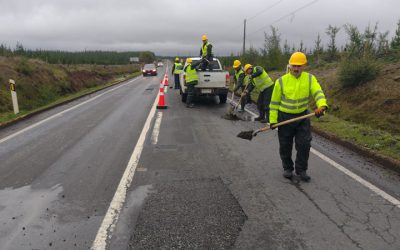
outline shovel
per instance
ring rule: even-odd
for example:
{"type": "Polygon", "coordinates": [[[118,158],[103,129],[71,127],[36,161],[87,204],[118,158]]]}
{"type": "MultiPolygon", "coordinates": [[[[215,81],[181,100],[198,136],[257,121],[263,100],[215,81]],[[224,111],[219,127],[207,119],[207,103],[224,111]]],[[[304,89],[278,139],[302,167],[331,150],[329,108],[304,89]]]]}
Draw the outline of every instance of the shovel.
{"type": "MultiPolygon", "coordinates": [[[[268,125],[264,127],[257,130],[243,131],[238,134],[237,137],[248,140],[253,140],[251,139],[259,133],[259,132],[263,132],[267,131],[271,129],[268,125]]],[[[311,117],[315,115],[315,113],[311,113],[302,116],[287,120],[276,124],[272,126],[272,128],[276,128],[280,126],[304,119],[311,117]]]]}
{"type": "MultiPolygon", "coordinates": [[[[231,105],[227,114],[223,116],[224,119],[231,120],[241,120],[237,115],[236,113],[237,109],[241,103],[242,98],[247,94],[242,93],[240,98],[237,104],[235,105],[231,103],[231,105]]],[[[232,99],[233,101],[233,98],[232,99]]]]}

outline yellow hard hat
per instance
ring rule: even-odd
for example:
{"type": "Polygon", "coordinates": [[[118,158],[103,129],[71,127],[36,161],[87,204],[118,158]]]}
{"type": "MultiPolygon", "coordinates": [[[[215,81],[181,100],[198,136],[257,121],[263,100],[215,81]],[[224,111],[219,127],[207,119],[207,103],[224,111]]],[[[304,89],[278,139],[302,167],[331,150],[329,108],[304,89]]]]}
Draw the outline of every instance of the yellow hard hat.
{"type": "Polygon", "coordinates": [[[250,64],[246,64],[244,67],[244,70],[246,73],[248,69],[254,67],[250,64]]]}
{"type": "Polygon", "coordinates": [[[202,36],[202,41],[208,40],[208,37],[205,35],[202,36]]]}
{"type": "Polygon", "coordinates": [[[289,60],[289,64],[292,65],[303,65],[307,63],[307,59],[305,54],[301,52],[294,52],[291,56],[289,60]]]}
{"type": "Polygon", "coordinates": [[[175,61],[179,61],[179,58],[177,57],[176,56],[175,61]]]}
{"type": "Polygon", "coordinates": [[[242,63],[238,60],[235,60],[233,64],[233,68],[238,68],[241,64],[242,63]]]}
{"type": "Polygon", "coordinates": [[[192,58],[187,58],[186,61],[188,63],[192,63],[192,58]]]}

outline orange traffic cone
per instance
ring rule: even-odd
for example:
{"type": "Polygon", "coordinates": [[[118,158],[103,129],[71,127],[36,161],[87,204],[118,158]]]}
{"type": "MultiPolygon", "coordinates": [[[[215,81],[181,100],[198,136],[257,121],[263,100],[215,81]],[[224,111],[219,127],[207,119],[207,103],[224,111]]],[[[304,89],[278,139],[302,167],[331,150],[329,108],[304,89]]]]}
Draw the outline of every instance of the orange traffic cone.
{"type": "Polygon", "coordinates": [[[167,107],[165,104],[164,87],[164,84],[161,83],[160,85],[159,96],[159,101],[157,107],[157,109],[167,109],[167,107]]]}
{"type": "Polygon", "coordinates": [[[164,86],[168,86],[168,77],[166,74],[164,77],[164,86]]]}

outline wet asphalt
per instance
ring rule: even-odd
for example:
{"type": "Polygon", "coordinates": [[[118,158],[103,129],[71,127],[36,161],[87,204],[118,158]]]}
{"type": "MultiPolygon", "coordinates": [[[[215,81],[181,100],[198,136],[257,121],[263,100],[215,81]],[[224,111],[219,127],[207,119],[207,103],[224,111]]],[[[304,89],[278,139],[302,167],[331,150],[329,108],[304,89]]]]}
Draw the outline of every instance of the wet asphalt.
{"type": "MultiPolygon", "coordinates": [[[[158,140],[155,145],[150,138],[154,120],[146,139],[141,157],[115,229],[107,243],[109,249],[400,249],[400,209],[372,191],[341,172],[314,154],[310,155],[309,165],[310,183],[304,183],[295,178],[291,181],[282,177],[277,131],[262,133],[249,142],[235,137],[241,131],[259,128],[263,125],[249,120],[250,114],[246,112],[244,121],[231,121],[220,118],[228,111],[229,104],[221,105],[216,98],[198,100],[194,109],[188,109],[181,101],[177,90],[169,89],[165,96],[168,109],[156,111],[163,113],[158,140]]],[[[0,144],[0,249],[89,249],[95,237],[137,141],[147,116],[157,94],[161,75],[156,77],[139,78],[115,90],[0,144]]],[[[313,134],[312,147],[396,198],[400,198],[400,178],[398,174],[313,134]]],[[[34,123],[102,93],[100,92],[41,114],[0,131],[0,140],[34,123]]],[[[170,86],[174,82],[170,75],[170,86]]]]}

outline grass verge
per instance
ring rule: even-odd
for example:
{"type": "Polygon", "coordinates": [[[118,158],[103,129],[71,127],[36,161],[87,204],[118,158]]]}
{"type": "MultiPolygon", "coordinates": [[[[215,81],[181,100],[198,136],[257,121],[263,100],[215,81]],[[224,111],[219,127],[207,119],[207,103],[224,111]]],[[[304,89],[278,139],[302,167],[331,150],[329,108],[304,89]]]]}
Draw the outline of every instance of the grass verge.
{"type": "Polygon", "coordinates": [[[60,98],[55,101],[48,104],[39,108],[32,110],[22,110],[17,114],[10,112],[0,113],[0,126],[8,123],[22,118],[31,114],[37,113],[43,111],[61,104],[78,98],[95,92],[114,85],[120,83],[120,82],[137,76],[141,74],[141,72],[135,72],[135,73],[122,77],[118,77],[106,84],[87,88],[83,90],[60,98]]]}
{"type": "Polygon", "coordinates": [[[400,136],[396,136],[382,130],[372,128],[365,124],[360,124],[343,120],[332,115],[327,114],[319,119],[313,118],[312,121],[312,125],[318,129],[338,137],[348,142],[353,143],[370,150],[376,153],[390,157],[396,160],[400,161],[400,136]]]}

